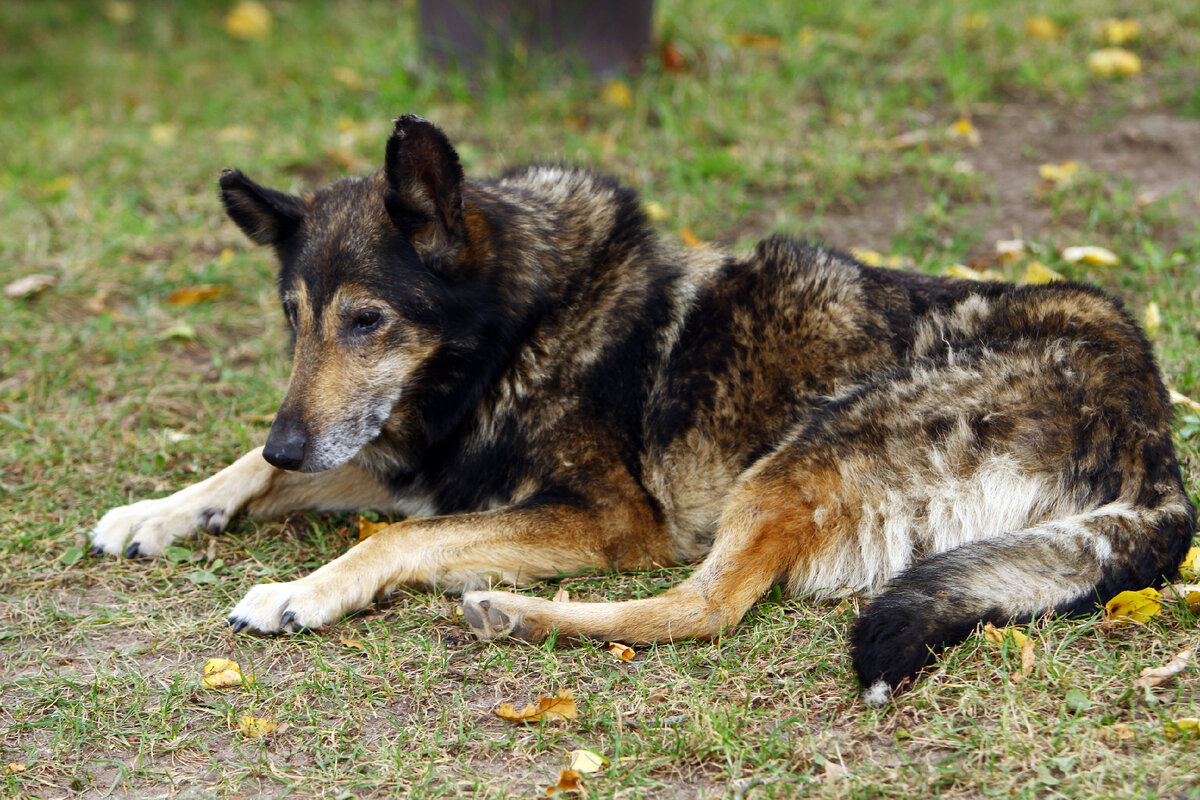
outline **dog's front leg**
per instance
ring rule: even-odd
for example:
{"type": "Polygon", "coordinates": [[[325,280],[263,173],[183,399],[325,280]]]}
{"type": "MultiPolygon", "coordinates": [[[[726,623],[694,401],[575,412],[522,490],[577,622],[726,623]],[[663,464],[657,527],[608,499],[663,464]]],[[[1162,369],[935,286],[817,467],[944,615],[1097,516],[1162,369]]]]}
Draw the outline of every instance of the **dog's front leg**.
{"type": "Polygon", "coordinates": [[[164,498],[145,500],[108,511],[91,531],[92,553],[123,553],[130,558],[161,555],[167,546],[202,529],[218,534],[227,526],[231,518],[242,511],[268,518],[299,510],[352,510],[390,507],[392,499],[386,487],[357,467],[349,464],[321,473],[308,474],[281,470],[270,465],[262,456],[262,448],[256,448],[214,476],[164,498]]]}
{"type": "MultiPolygon", "coordinates": [[[[559,506],[491,511],[405,520],[385,528],[306,577],[294,581],[255,585],[227,618],[235,630],[250,629],[265,633],[321,628],[367,606],[400,585],[435,586],[455,592],[486,585],[490,580],[519,584],[582,569],[613,566],[629,568],[642,565],[671,563],[665,530],[649,511],[636,505],[603,510],[559,506]]],[[[494,620],[499,633],[538,638],[546,631],[521,631],[518,620],[494,620]]]]}

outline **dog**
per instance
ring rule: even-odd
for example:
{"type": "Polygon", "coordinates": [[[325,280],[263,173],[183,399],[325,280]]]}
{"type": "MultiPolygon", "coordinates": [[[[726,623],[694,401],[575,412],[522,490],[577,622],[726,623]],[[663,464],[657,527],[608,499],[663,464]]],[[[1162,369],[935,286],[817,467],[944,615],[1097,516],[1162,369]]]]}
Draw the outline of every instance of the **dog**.
{"type": "Polygon", "coordinates": [[[254,586],[227,617],[233,628],[269,634],[323,628],[405,584],[461,592],[463,620],[478,637],[540,640],[553,633],[638,643],[710,638],[734,626],[770,587],[822,598],[862,593],[872,598],[851,633],[853,662],[870,704],[882,704],[915,678],[934,653],[965,638],[982,620],[1004,625],[1045,613],[1084,614],[1121,591],[1159,584],[1177,571],[1196,526],[1196,510],[1184,489],[1170,434],[1170,406],[1147,339],[1119,303],[1096,288],[1074,283],[1018,286],[872,268],[833,250],[774,236],[743,258],[707,246],[679,249],[653,234],[634,192],[608,177],[556,166],[518,168],[494,180],[468,181],[444,132],[416,115],[395,122],[381,171],[300,197],[261,187],[237,170],[223,170],[218,183],[227,214],[253,242],[273,248],[280,264],[279,290],[294,349],[290,382],[265,444],[208,479],[172,495],[110,510],[92,531],[93,552],[149,557],[198,529],[219,532],[239,513],[272,518],[302,509],[399,512],[406,516],[302,579],[254,586]],[[658,596],[620,602],[560,603],[488,588],[499,583],[520,585],[587,568],[629,569],[695,562],[691,577],[658,596]]]}

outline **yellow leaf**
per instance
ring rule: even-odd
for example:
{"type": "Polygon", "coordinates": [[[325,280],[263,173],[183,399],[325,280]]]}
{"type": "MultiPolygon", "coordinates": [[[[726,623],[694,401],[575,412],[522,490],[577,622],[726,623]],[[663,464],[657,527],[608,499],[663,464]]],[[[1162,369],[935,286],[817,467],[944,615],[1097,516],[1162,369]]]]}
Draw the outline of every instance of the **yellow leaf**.
{"type": "Polygon", "coordinates": [[[1200,412],[1200,403],[1174,390],[1169,389],[1168,393],[1171,404],[1181,405],[1190,410],[1196,412],[1200,412]]]}
{"type": "Polygon", "coordinates": [[[962,21],[962,27],[968,31],[977,31],[987,26],[989,22],[989,17],[987,13],[983,12],[977,12],[965,16],[962,21]]]}
{"type": "Polygon", "coordinates": [[[852,247],[849,252],[854,258],[866,266],[877,267],[882,267],[885,262],[883,255],[878,252],[873,250],[856,248],[852,247]]]}
{"type": "Polygon", "coordinates": [[[1111,624],[1136,623],[1144,623],[1161,612],[1160,593],[1152,587],[1137,591],[1123,591],[1108,601],[1105,605],[1105,621],[1111,624]]]}
{"type": "Polygon", "coordinates": [[[633,107],[634,101],[632,91],[626,82],[619,80],[610,80],[604,86],[601,93],[602,98],[607,102],[620,108],[627,110],[633,107]]]}
{"type": "Polygon", "coordinates": [[[1065,278],[1061,275],[1040,262],[1035,260],[1028,263],[1024,273],[1019,281],[1022,284],[1031,284],[1038,285],[1065,280],[1065,278]]]}
{"type": "Polygon", "coordinates": [[[203,301],[214,299],[226,293],[227,287],[212,285],[199,285],[188,287],[182,287],[175,290],[168,296],[167,303],[174,305],[193,305],[203,301]]]}
{"type": "Polygon", "coordinates": [[[777,50],[783,45],[780,37],[768,34],[740,32],[731,35],[730,40],[735,46],[745,47],[765,52],[777,50]]]}
{"type": "Polygon", "coordinates": [[[1200,547],[1193,547],[1189,549],[1179,569],[1179,575],[1182,580],[1193,581],[1200,580],[1200,547]]]}
{"type": "Polygon", "coordinates": [[[78,176],[73,174],[67,173],[42,184],[40,188],[40,193],[43,199],[54,199],[64,194],[72,188],[78,183],[78,176]]]}
{"type": "Polygon", "coordinates": [[[972,147],[979,146],[981,139],[979,132],[970,120],[964,117],[957,120],[951,124],[947,130],[947,136],[950,140],[964,143],[972,147]]]}
{"type": "Polygon", "coordinates": [[[1165,734],[1169,737],[1173,738],[1183,736],[1195,736],[1200,734],[1200,719],[1194,718],[1179,718],[1167,723],[1163,726],[1165,734]]]}
{"type": "Polygon", "coordinates": [[[27,769],[27,765],[25,763],[17,762],[11,762],[0,769],[0,775],[11,775],[23,772],[27,769]]]}
{"type": "Polygon", "coordinates": [[[1139,678],[1135,681],[1135,685],[1150,688],[1158,687],[1171,678],[1183,671],[1190,665],[1194,651],[1186,649],[1176,654],[1168,663],[1161,667],[1143,669],[1139,674],[1139,678]]]}
{"type": "Polygon", "coordinates": [[[569,768],[580,773],[593,773],[599,771],[605,766],[609,764],[609,761],[593,751],[583,749],[580,749],[569,752],[569,768]]]}
{"type": "MultiPolygon", "coordinates": [[[[1193,613],[1200,612],[1200,584],[1182,584],[1168,585],[1161,590],[1161,598],[1167,602],[1177,602],[1181,600],[1186,603],[1193,613]]],[[[1184,576],[1182,568],[1180,577],[1184,576]]]]}
{"type": "Polygon", "coordinates": [[[261,3],[254,0],[243,0],[227,13],[224,22],[226,32],[232,37],[245,40],[263,40],[269,35],[272,25],[272,16],[269,10],[261,3]]]}
{"type": "Polygon", "coordinates": [[[360,650],[364,650],[365,648],[361,639],[351,637],[341,634],[339,637],[339,642],[346,647],[360,650]]]}
{"type": "Polygon", "coordinates": [[[582,775],[576,770],[568,769],[566,770],[561,770],[557,784],[551,786],[546,789],[545,796],[551,796],[561,792],[580,793],[584,792],[581,782],[582,775]]]}
{"type": "Polygon", "coordinates": [[[1006,639],[1012,642],[1016,647],[1023,648],[1029,639],[1029,637],[1021,631],[1013,627],[1006,627],[998,628],[988,621],[984,626],[984,636],[985,640],[997,644],[1003,644],[1006,639]]]}
{"type": "Polygon", "coordinates": [[[361,542],[392,524],[386,521],[374,522],[360,515],[358,519],[358,541],[361,542]]]}
{"type": "Polygon", "coordinates": [[[656,201],[651,201],[646,204],[644,209],[647,216],[652,222],[659,222],[668,218],[669,214],[665,207],[660,203],[656,201]]]}
{"type": "Polygon", "coordinates": [[[126,24],[132,21],[135,15],[135,8],[132,2],[125,0],[111,0],[105,4],[104,12],[106,17],[110,20],[118,24],[126,24]]]}
{"type": "Polygon", "coordinates": [[[995,248],[997,255],[1002,262],[1009,263],[1022,259],[1026,256],[1026,245],[1024,241],[1019,239],[1014,239],[1010,240],[998,240],[995,244],[995,248]]]}
{"type": "Polygon", "coordinates": [[[243,675],[236,661],[219,658],[212,658],[203,667],[204,676],[201,682],[202,688],[207,689],[227,688],[231,686],[248,685],[254,682],[254,675],[243,675]]]}
{"type": "Polygon", "coordinates": [[[1118,46],[1137,39],[1140,34],[1140,24],[1136,19],[1128,18],[1109,18],[1101,21],[1097,37],[1106,44],[1118,46]]]}
{"type": "Polygon", "coordinates": [[[1102,77],[1124,77],[1138,74],[1141,70],[1140,58],[1134,53],[1126,49],[1118,47],[1108,47],[1090,53],[1087,58],[1087,66],[1092,73],[1102,77]]]}
{"type": "Polygon", "coordinates": [[[492,710],[496,716],[511,722],[534,723],[544,720],[556,719],[573,720],[578,717],[578,711],[571,690],[561,688],[555,696],[544,696],[539,693],[537,705],[530,703],[518,712],[512,704],[502,703],[492,710]]]}
{"type": "Polygon", "coordinates": [[[688,247],[697,247],[703,245],[704,241],[698,236],[694,232],[688,225],[679,229],[679,236],[688,247]]]}
{"type": "Polygon", "coordinates": [[[1147,336],[1154,337],[1160,332],[1162,322],[1160,310],[1156,302],[1152,301],[1146,304],[1144,315],[1144,328],[1147,336]]]}
{"type": "Polygon", "coordinates": [[[220,252],[218,256],[218,264],[225,265],[232,261],[234,256],[234,249],[225,246],[220,252]]]}
{"type": "Polygon", "coordinates": [[[1119,258],[1113,253],[1105,248],[1096,246],[1076,246],[1065,248],[1062,252],[1063,259],[1069,263],[1076,264],[1080,263],[1097,266],[1114,266],[1120,263],[1119,258]]]}
{"type": "Polygon", "coordinates": [[[1032,38],[1042,40],[1051,40],[1059,38],[1062,32],[1060,28],[1053,20],[1043,15],[1029,17],[1024,20],[1024,25],[1026,33],[1032,38]]]}
{"type": "Polygon", "coordinates": [[[252,715],[245,715],[239,718],[238,729],[241,734],[248,738],[263,738],[273,735],[279,727],[278,723],[267,718],[255,717],[252,715]]]}
{"type": "Polygon", "coordinates": [[[158,123],[150,126],[149,133],[151,141],[155,144],[162,146],[169,145],[175,142],[178,132],[178,126],[173,123],[158,123]]]}
{"type": "Polygon", "coordinates": [[[1058,164],[1048,163],[1039,166],[1039,174],[1042,179],[1053,184],[1057,187],[1065,186],[1073,181],[1078,172],[1079,164],[1075,161],[1066,161],[1058,164]]]}
{"type": "Polygon", "coordinates": [[[612,641],[607,644],[608,651],[613,655],[619,659],[626,661],[633,659],[635,655],[635,650],[631,647],[619,642],[612,641]]]}
{"type": "Polygon", "coordinates": [[[942,273],[948,276],[967,280],[982,281],[998,281],[1003,280],[1002,276],[998,273],[992,270],[977,270],[962,264],[956,263],[948,266],[942,273]]]}

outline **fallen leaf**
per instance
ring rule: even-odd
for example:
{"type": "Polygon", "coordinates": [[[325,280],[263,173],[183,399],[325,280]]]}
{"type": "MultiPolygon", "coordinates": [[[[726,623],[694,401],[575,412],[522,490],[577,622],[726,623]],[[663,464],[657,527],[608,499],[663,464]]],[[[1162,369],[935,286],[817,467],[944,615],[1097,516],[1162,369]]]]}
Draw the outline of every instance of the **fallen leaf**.
{"type": "Polygon", "coordinates": [[[977,147],[981,141],[981,137],[977,129],[969,119],[964,117],[958,119],[947,128],[947,137],[952,141],[964,143],[972,147],[977,147]]]}
{"type": "Polygon", "coordinates": [[[350,637],[342,633],[339,637],[339,642],[344,646],[350,648],[361,650],[365,649],[364,645],[361,639],[350,637]]]}
{"type": "Polygon", "coordinates": [[[278,730],[279,724],[271,719],[245,715],[239,718],[238,729],[241,734],[248,738],[263,738],[274,735],[278,730]]]}
{"type": "Polygon", "coordinates": [[[1163,588],[1160,593],[1163,600],[1167,602],[1185,602],[1193,613],[1200,612],[1200,584],[1182,584],[1178,585],[1169,585],[1163,588]]]}
{"type": "Polygon", "coordinates": [[[698,236],[694,232],[688,225],[679,229],[679,236],[688,247],[697,247],[703,245],[704,241],[698,236]]]}
{"type": "Polygon", "coordinates": [[[233,7],[226,15],[224,21],[224,26],[227,33],[234,38],[245,40],[263,40],[270,34],[273,20],[270,11],[261,3],[254,0],[244,0],[233,7]]]}
{"type": "Polygon", "coordinates": [[[577,771],[572,769],[561,770],[557,784],[548,787],[545,792],[545,796],[551,796],[558,793],[581,793],[584,791],[581,782],[582,775],[577,771]]]}
{"type": "Polygon", "coordinates": [[[336,82],[341,84],[349,89],[356,91],[362,89],[364,84],[362,77],[355,69],[347,66],[338,66],[333,68],[331,75],[336,82]]]}
{"type": "Polygon", "coordinates": [[[1041,262],[1035,260],[1028,263],[1022,276],[1018,282],[1021,284],[1027,284],[1038,285],[1065,280],[1064,276],[1051,269],[1041,262]]]}
{"type": "Polygon", "coordinates": [[[1147,335],[1152,338],[1156,336],[1161,330],[1162,319],[1160,310],[1156,302],[1151,301],[1146,305],[1144,313],[1144,328],[1147,335]]]}
{"type": "Polygon", "coordinates": [[[1200,733],[1200,719],[1194,718],[1181,718],[1170,721],[1163,726],[1164,732],[1167,736],[1173,738],[1181,736],[1195,736],[1200,733]]]}
{"type": "Polygon", "coordinates": [[[991,623],[985,623],[983,631],[985,640],[995,644],[1003,644],[1006,639],[1010,640],[1015,646],[1023,648],[1025,644],[1029,641],[1029,637],[1021,631],[1014,627],[1004,627],[998,628],[991,623]]]}
{"type": "Polygon", "coordinates": [[[824,766],[823,774],[820,779],[822,782],[829,782],[837,780],[850,775],[851,771],[841,763],[830,760],[826,760],[824,766]]]}
{"type": "Polygon", "coordinates": [[[570,592],[564,587],[560,586],[555,593],[551,602],[558,603],[565,603],[570,602],[570,592]]]}
{"type": "Polygon", "coordinates": [[[6,285],[4,291],[6,296],[13,299],[25,299],[35,296],[58,283],[58,279],[54,276],[43,274],[29,274],[6,285]]]}
{"type": "Polygon", "coordinates": [[[1119,738],[1123,740],[1128,740],[1133,739],[1136,735],[1132,729],[1125,725],[1120,724],[1116,724],[1112,726],[1111,730],[1116,733],[1119,738]]]}
{"type": "Polygon", "coordinates": [[[1123,591],[1116,595],[1105,604],[1104,621],[1110,625],[1115,625],[1132,623],[1137,624],[1144,623],[1161,612],[1160,593],[1152,587],[1137,591],[1123,591]]]}
{"type": "Polygon", "coordinates": [[[1063,259],[1069,263],[1074,264],[1082,263],[1087,265],[1102,266],[1114,266],[1120,264],[1120,259],[1112,252],[1103,247],[1093,246],[1076,246],[1065,248],[1061,254],[1063,259]]]}
{"type": "Polygon", "coordinates": [[[644,210],[647,216],[652,222],[659,222],[668,218],[669,213],[663,205],[656,201],[651,201],[645,204],[644,210]]]}
{"type": "Polygon", "coordinates": [[[1200,403],[1174,390],[1168,389],[1169,400],[1172,404],[1181,405],[1192,411],[1200,413],[1200,403]]]}
{"type": "Polygon", "coordinates": [[[106,3],[104,9],[105,16],[112,22],[123,25],[133,21],[135,14],[135,8],[132,2],[125,0],[110,0],[110,2],[106,3]]]}
{"type": "Polygon", "coordinates": [[[668,40],[662,43],[660,47],[660,60],[664,69],[668,72],[676,73],[684,71],[687,67],[687,61],[681,50],[672,42],[668,40]]]}
{"type": "Polygon", "coordinates": [[[1029,17],[1024,20],[1024,25],[1026,33],[1032,38],[1042,40],[1051,40],[1059,38],[1062,33],[1061,29],[1053,20],[1043,15],[1029,17]]]}
{"type": "Polygon", "coordinates": [[[173,123],[157,123],[150,126],[149,130],[149,134],[151,142],[157,145],[163,146],[172,144],[176,141],[178,133],[178,126],[173,123]]]}
{"type": "Polygon", "coordinates": [[[967,280],[980,281],[999,281],[1003,280],[1002,276],[994,270],[978,270],[963,264],[956,263],[948,266],[943,272],[945,275],[967,280]]]}
{"type": "Polygon", "coordinates": [[[194,327],[189,323],[185,321],[176,324],[168,328],[157,334],[155,338],[161,340],[177,339],[192,340],[197,338],[197,333],[194,327]]]}
{"type": "Polygon", "coordinates": [[[805,25],[798,32],[796,38],[797,43],[803,47],[809,47],[816,42],[818,33],[814,27],[805,25]]]}
{"type": "Polygon", "coordinates": [[[361,542],[389,526],[392,523],[385,521],[372,521],[361,515],[358,518],[358,541],[361,542]]]}
{"type": "Polygon", "coordinates": [[[619,642],[612,641],[607,643],[607,648],[610,653],[621,660],[628,661],[633,659],[636,651],[631,647],[619,642]]]}
{"type": "Polygon", "coordinates": [[[1087,695],[1082,691],[1078,689],[1069,689],[1064,696],[1064,702],[1069,709],[1076,712],[1082,712],[1092,707],[1093,703],[1087,695]]]}
{"type": "Polygon", "coordinates": [[[1087,58],[1087,66],[1092,73],[1102,77],[1125,77],[1138,74],[1141,70],[1141,62],[1139,57],[1133,52],[1121,47],[1108,47],[1090,53],[1087,58]]]}
{"type": "Polygon", "coordinates": [[[1200,547],[1192,547],[1189,550],[1179,568],[1179,575],[1182,579],[1190,581],[1200,580],[1200,547]]]}
{"type": "Polygon", "coordinates": [[[203,670],[204,675],[201,681],[202,688],[209,689],[227,688],[231,686],[248,685],[254,682],[254,675],[243,675],[236,661],[220,658],[212,658],[204,665],[203,670]]]}
{"type": "Polygon", "coordinates": [[[884,256],[878,252],[873,250],[856,248],[852,247],[850,251],[851,256],[866,266],[877,267],[882,267],[885,262],[884,256]]]}
{"type": "Polygon", "coordinates": [[[1143,669],[1139,674],[1139,678],[1135,681],[1135,685],[1143,687],[1155,688],[1186,669],[1192,661],[1193,653],[1192,649],[1185,649],[1176,654],[1168,663],[1160,667],[1143,669]]]}
{"type": "Polygon", "coordinates": [[[632,91],[626,82],[619,80],[610,80],[604,86],[601,92],[601,97],[607,102],[622,109],[627,110],[633,108],[634,100],[632,91]]]}
{"type": "Polygon", "coordinates": [[[219,297],[228,291],[227,287],[206,284],[179,288],[171,292],[167,299],[167,303],[174,305],[192,305],[219,297]]]}
{"type": "Polygon", "coordinates": [[[1137,39],[1140,35],[1140,24],[1136,19],[1128,18],[1110,18],[1100,21],[1097,32],[1099,40],[1106,44],[1118,46],[1137,39]]]}
{"type": "Polygon", "coordinates": [[[740,32],[732,34],[730,38],[731,43],[737,46],[749,48],[765,52],[777,50],[781,47],[782,41],[780,37],[768,34],[740,32]]]}
{"type": "Polygon", "coordinates": [[[999,240],[995,242],[995,250],[997,255],[1001,262],[1010,263],[1021,259],[1026,256],[1026,243],[1020,239],[1012,239],[1010,240],[999,240]]]}
{"type": "Polygon", "coordinates": [[[11,762],[0,769],[0,775],[11,775],[23,772],[27,769],[27,765],[25,763],[15,762],[11,762]]]}
{"type": "Polygon", "coordinates": [[[1057,187],[1062,187],[1070,184],[1078,174],[1079,166],[1078,161],[1066,161],[1058,164],[1049,163],[1040,165],[1038,169],[1041,178],[1057,187]]]}
{"type": "Polygon", "coordinates": [[[569,753],[569,768],[580,773],[593,773],[597,772],[610,763],[607,759],[592,751],[583,749],[574,750],[569,753]]]}
{"type": "Polygon", "coordinates": [[[1022,645],[1021,674],[1025,678],[1031,673],[1035,663],[1035,659],[1034,642],[1031,638],[1027,638],[1022,645]]]}
{"type": "Polygon", "coordinates": [[[968,31],[977,31],[982,29],[989,24],[989,15],[984,12],[975,12],[965,16],[962,21],[962,27],[968,31]]]}
{"type": "Polygon", "coordinates": [[[535,723],[544,720],[558,719],[569,720],[577,719],[578,711],[571,690],[561,688],[555,696],[544,696],[539,693],[537,705],[530,703],[518,712],[512,704],[502,703],[492,710],[495,715],[510,722],[535,723]]]}

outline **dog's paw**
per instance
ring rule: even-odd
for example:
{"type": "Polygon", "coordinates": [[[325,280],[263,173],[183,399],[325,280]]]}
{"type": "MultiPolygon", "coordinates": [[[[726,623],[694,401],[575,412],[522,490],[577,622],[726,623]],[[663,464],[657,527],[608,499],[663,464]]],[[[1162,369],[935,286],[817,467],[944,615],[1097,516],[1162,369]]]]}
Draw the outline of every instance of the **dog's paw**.
{"type": "Polygon", "coordinates": [[[226,620],[236,633],[245,630],[266,634],[318,630],[341,619],[345,614],[341,603],[329,592],[321,591],[302,579],[288,582],[255,585],[229,614],[226,620]]]}
{"type": "Polygon", "coordinates": [[[162,556],[165,548],[177,540],[192,535],[200,528],[218,534],[227,527],[231,515],[229,509],[210,507],[180,498],[177,494],[165,498],[145,500],[126,506],[111,509],[100,520],[90,534],[93,554],[123,554],[130,558],[162,556]]]}
{"type": "Polygon", "coordinates": [[[528,641],[540,641],[546,637],[539,625],[534,624],[528,610],[518,606],[527,605],[531,599],[505,592],[487,591],[469,591],[462,596],[463,619],[477,638],[487,640],[507,636],[528,641]]]}

